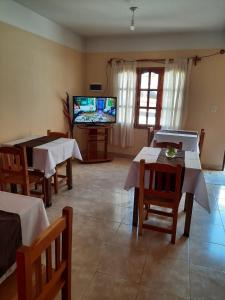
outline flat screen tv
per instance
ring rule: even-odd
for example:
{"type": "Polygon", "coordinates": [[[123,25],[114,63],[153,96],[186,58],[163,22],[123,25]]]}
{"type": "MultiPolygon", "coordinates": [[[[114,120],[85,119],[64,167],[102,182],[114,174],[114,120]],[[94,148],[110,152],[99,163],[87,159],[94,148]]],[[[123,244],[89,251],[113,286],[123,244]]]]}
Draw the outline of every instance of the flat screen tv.
{"type": "Polygon", "coordinates": [[[117,99],[116,97],[84,96],[73,96],[73,118],[74,124],[98,125],[103,124],[107,124],[116,123],[116,109],[117,99]]]}

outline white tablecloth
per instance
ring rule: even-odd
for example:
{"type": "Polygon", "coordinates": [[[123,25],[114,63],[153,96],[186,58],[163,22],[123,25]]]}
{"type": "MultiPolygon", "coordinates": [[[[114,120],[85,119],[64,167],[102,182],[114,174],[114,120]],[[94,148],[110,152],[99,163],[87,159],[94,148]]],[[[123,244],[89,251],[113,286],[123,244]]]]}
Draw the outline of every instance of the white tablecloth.
{"type": "Polygon", "coordinates": [[[197,133],[196,135],[186,133],[186,130],[184,133],[176,132],[173,133],[159,130],[155,133],[152,144],[156,139],[159,142],[172,142],[177,143],[182,142],[182,149],[186,151],[194,151],[199,152],[198,143],[198,137],[197,133]]]}
{"type": "MultiPolygon", "coordinates": [[[[9,212],[16,213],[20,216],[21,221],[22,237],[22,241],[23,245],[27,245],[27,246],[31,245],[35,238],[45,229],[49,226],[49,222],[43,203],[42,199],[16,194],[4,192],[0,191],[0,210],[9,212]]],[[[0,283],[15,270],[15,265],[7,271],[0,279],[0,283]]]]}
{"type": "MultiPolygon", "coordinates": [[[[60,138],[53,141],[33,148],[33,168],[44,171],[46,179],[55,173],[55,168],[57,164],[62,162],[71,157],[78,158],[76,159],[83,160],[77,143],[75,139],[64,138],[60,138]]],[[[4,143],[4,145],[13,145],[28,141],[37,138],[41,136],[30,136],[32,137],[27,137],[20,139],[4,143]]]]}
{"type": "MultiPolygon", "coordinates": [[[[210,208],[209,204],[208,195],[203,173],[201,169],[201,164],[199,158],[199,153],[192,151],[185,151],[185,169],[184,180],[182,190],[183,193],[187,192],[195,195],[194,200],[197,202],[209,212],[210,212],[210,208]]],[[[145,159],[146,163],[155,163],[158,157],[161,150],[160,148],[144,147],[138,154],[134,159],[130,167],[126,180],[124,188],[125,190],[129,190],[130,188],[139,186],[139,163],[141,159],[145,159]]]]}
{"type": "Polygon", "coordinates": [[[71,157],[74,157],[82,161],[82,157],[77,143],[75,139],[61,138],[58,139],[53,141],[33,148],[33,167],[36,169],[40,170],[44,170],[45,176],[47,178],[48,178],[54,174],[56,165],[66,160],[71,157]]]}

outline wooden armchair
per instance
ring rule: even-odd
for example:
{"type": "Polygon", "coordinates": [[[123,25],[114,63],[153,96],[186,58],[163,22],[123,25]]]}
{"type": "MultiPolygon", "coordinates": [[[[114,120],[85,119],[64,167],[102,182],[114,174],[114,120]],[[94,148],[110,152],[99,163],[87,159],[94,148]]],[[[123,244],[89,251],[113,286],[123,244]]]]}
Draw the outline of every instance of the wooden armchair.
{"type": "Polygon", "coordinates": [[[25,148],[20,148],[12,146],[7,147],[0,147],[0,187],[5,187],[8,183],[12,186],[20,185],[21,187],[22,194],[27,195],[32,195],[40,197],[45,201],[45,195],[44,174],[39,171],[28,171],[26,152],[25,148]],[[33,190],[31,188],[36,185],[41,185],[41,191],[33,190]]]}
{"type": "Polygon", "coordinates": [[[201,157],[203,146],[205,135],[205,130],[203,129],[202,128],[199,136],[199,145],[198,143],[199,149],[199,156],[201,157]]]}
{"type": "Polygon", "coordinates": [[[171,147],[177,149],[182,150],[182,142],[177,143],[169,142],[158,142],[155,140],[153,144],[153,147],[166,148],[167,148],[171,147]]]}
{"type": "MultiPolygon", "coordinates": [[[[59,184],[68,180],[67,176],[62,174],[59,174],[59,168],[63,166],[67,162],[62,162],[56,166],[56,171],[53,178],[54,178],[54,189],[55,193],[58,193],[59,185],[59,184]]],[[[67,131],[66,133],[60,132],[54,132],[50,130],[47,130],[47,135],[51,137],[66,138],[70,137],[69,136],[67,131]]]]}
{"type": "Polygon", "coordinates": [[[182,167],[179,164],[175,167],[169,165],[163,164],[154,163],[146,164],[144,160],[140,160],[140,170],[139,193],[139,235],[142,235],[142,228],[145,228],[157,231],[166,233],[171,234],[171,243],[175,243],[179,203],[181,198],[182,167]],[[172,217],[172,226],[168,227],[163,227],[144,223],[144,219],[148,218],[149,213],[157,214],[161,216],[172,217]],[[164,208],[169,208],[172,212],[169,212],[151,208],[151,204],[152,205],[164,208]],[[149,175],[148,187],[144,186],[146,181],[147,171],[149,175]],[[144,218],[144,208],[146,209],[146,217],[144,218]]]}
{"type": "Polygon", "coordinates": [[[33,243],[30,247],[23,246],[17,250],[16,260],[17,262],[17,280],[18,300],[27,300],[36,299],[49,300],[54,299],[61,289],[61,300],[71,300],[71,262],[72,240],[72,223],[73,211],[71,207],[65,207],[63,210],[62,217],[59,218],[48,227],[33,243]],[[46,265],[43,272],[42,255],[45,256],[46,265]]]}

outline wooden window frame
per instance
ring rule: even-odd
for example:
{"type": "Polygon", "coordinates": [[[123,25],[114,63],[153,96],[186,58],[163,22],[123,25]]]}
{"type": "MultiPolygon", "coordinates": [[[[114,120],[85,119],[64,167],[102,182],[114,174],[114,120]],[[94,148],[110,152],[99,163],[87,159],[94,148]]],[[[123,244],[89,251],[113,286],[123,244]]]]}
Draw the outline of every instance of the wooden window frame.
{"type": "Polygon", "coordinates": [[[160,129],[160,121],[162,106],[163,83],[164,75],[164,67],[138,67],[137,70],[137,74],[136,95],[135,116],[134,128],[135,127],[136,128],[145,129],[153,125],[155,129],[160,129]],[[149,77],[148,89],[142,89],[140,88],[141,82],[141,74],[145,72],[155,72],[159,74],[159,78],[158,89],[150,89],[150,79],[149,77]],[[147,111],[151,109],[156,109],[156,120],[155,124],[138,124],[139,114],[139,109],[142,108],[147,109],[147,111]],[[141,90],[146,90],[148,94],[147,105],[147,107],[141,107],[140,104],[140,94],[141,90]],[[157,100],[156,107],[150,107],[149,104],[149,95],[150,91],[157,91],[157,100]]]}

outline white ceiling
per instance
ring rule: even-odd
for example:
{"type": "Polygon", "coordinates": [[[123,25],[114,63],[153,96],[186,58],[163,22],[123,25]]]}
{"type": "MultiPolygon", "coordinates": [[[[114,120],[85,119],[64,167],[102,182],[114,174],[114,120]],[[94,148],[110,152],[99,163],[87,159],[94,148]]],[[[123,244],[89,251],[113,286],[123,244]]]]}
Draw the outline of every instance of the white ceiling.
{"type": "Polygon", "coordinates": [[[134,35],[158,33],[206,32],[219,31],[225,31],[225,0],[14,0],[41,15],[65,27],[69,28],[76,33],[84,37],[134,35]],[[129,29],[131,14],[129,6],[139,6],[135,14],[135,21],[136,29],[133,33],[129,29]]]}

